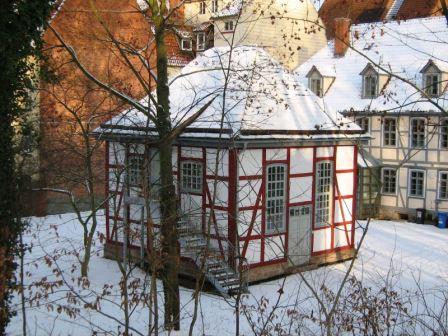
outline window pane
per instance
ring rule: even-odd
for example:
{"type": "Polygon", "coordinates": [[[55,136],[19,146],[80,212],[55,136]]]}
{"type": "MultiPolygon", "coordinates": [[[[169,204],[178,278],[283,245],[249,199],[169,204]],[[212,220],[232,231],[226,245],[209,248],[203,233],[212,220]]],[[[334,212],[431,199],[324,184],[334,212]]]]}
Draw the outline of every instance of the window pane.
{"type": "Polygon", "coordinates": [[[419,197],[424,195],[424,184],[425,174],[423,171],[411,170],[410,175],[410,195],[413,196],[417,196],[419,197]]]}
{"type": "Polygon", "coordinates": [[[271,232],[274,231],[281,231],[284,229],[285,205],[286,166],[282,165],[271,165],[267,167],[266,186],[266,230],[271,232]]]}
{"type": "Polygon", "coordinates": [[[425,120],[421,119],[413,119],[411,123],[411,147],[414,148],[421,148],[425,147],[425,120]]]}
{"type": "Polygon", "coordinates": [[[202,170],[202,164],[199,162],[182,162],[181,177],[182,184],[181,185],[183,191],[202,192],[203,181],[202,170]]]}
{"type": "Polygon", "coordinates": [[[332,192],[333,176],[332,162],[321,162],[317,164],[316,184],[315,215],[315,226],[320,227],[327,226],[331,224],[330,215],[332,196],[332,192]]]}
{"type": "Polygon", "coordinates": [[[439,198],[442,199],[448,199],[448,172],[441,172],[439,176],[439,198]]]}
{"type": "Polygon", "coordinates": [[[396,177],[397,172],[395,169],[389,168],[384,168],[383,171],[383,179],[382,183],[383,187],[383,193],[387,193],[394,194],[396,193],[396,189],[397,175],[396,177]]]}

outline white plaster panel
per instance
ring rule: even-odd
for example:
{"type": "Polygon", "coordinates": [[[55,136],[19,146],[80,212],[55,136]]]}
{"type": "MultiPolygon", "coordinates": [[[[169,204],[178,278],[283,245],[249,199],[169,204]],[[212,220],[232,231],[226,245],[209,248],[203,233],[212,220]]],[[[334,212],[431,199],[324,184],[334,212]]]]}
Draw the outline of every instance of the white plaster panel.
{"type": "Polygon", "coordinates": [[[331,248],[331,230],[329,227],[328,229],[314,230],[313,233],[313,252],[317,252],[327,250],[331,248]]]}
{"type": "Polygon", "coordinates": [[[384,195],[383,195],[381,199],[381,204],[385,206],[396,206],[396,196],[384,195]]]}
{"type": "Polygon", "coordinates": [[[336,169],[337,170],[344,170],[353,169],[354,163],[354,149],[356,149],[352,146],[340,146],[338,147],[337,148],[336,169]]]}
{"type": "Polygon", "coordinates": [[[196,147],[181,147],[181,156],[184,158],[203,158],[203,155],[202,148],[196,147]]]}
{"type": "Polygon", "coordinates": [[[290,173],[294,174],[313,173],[313,156],[314,152],[313,148],[292,148],[290,155],[290,173]]]}
{"type": "MultiPolygon", "coordinates": [[[[247,210],[245,211],[240,211],[238,215],[238,232],[239,236],[243,237],[247,236],[247,231],[251,222],[253,214],[253,210],[247,210]]],[[[252,236],[257,235],[261,235],[262,210],[258,210],[255,219],[251,234],[252,236]]]]}
{"type": "Polygon", "coordinates": [[[123,189],[124,174],[122,173],[120,169],[110,169],[109,172],[109,189],[111,192],[120,191],[123,189]]]}
{"type": "MultiPolygon", "coordinates": [[[[349,195],[353,195],[354,189],[354,174],[352,173],[337,173],[336,176],[340,195],[344,196],[349,195]]],[[[337,190],[336,191],[335,189],[337,197],[337,190]]]]}
{"type": "Polygon", "coordinates": [[[317,158],[326,157],[332,157],[333,155],[333,147],[318,147],[316,152],[317,158]]]}
{"type": "MultiPolygon", "coordinates": [[[[218,232],[220,236],[227,236],[228,228],[228,217],[227,212],[218,210],[214,210],[218,232]]],[[[210,224],[210,231],[212,234],[216,234],[216,227],[214,223],[212,218],[210,218],[211,214],[210,208],[206,210],[205,224],[206,226],[210,224]]],[[[207,231],[207,226],[206,229],[207,231]]]]}
{"type": "Polygon", "coordinates": [[[436,192],[434,191],[426,191],[425,202],[425,208],[431,210],[435,209],[436,192]]]}
{"type": "Polygon", "coordinates": [[[210,193],[210,201],[208,199],[207,202],[212,202],[214,201],[215,206],[227,206],[228,204],[228,182],[224,181],[218,181],[208,180],[207,182],[210,193]],[[214,188],[216,182],[216,196],[214,188]]]}
{"type": "Polygon", "coordinates": [[[409,198],[408,201],[408,208],[411,209],[423,208],[424,206],[424,199],[422,198],[409,198]]]}
{"type": "Polygon", "coordinates": [[[279,235],[281,236],[277,236],[266,238],[265,241],[265,252],[264,261],[269,261],[284,258],[285,254],[285,235],[279,235]]]}
{"type": "MultiPolygon", "coordinates": [[[[262,260],[260,259],[261,255],[261,240],[257,239],[259,240],[253,240],[249,241],[245,256],[249,264],[253,264],[258,263],[262,260]]],[[[244,251],[243,250],[245,243],[246,242],[240,242],[240,251],[244,251]]]]}
{"type": "Polygon", "coordinates": [[[125,147],[119,143],[114,142],[110,142],[109,145],[109,164],[118,165],[124,165],[125,163],[125,147]]]}
{"type": "Polygon", "coordinates": [[[262,158],[263,154],[261,149],[253,149],[249,150],[246,150],[239,152],[239,158],[238,156],[239,162],[238,166],[239,172],[239,176],[245,176],[262,175],[262,158]]]}
{"type": "Polygon", "coordinates": [[[266,159],[267,161],[276,160],[287,160],[287,149],[285,148],[281,148],[279,149],[267,149],[266,152],[266,159]]]}
{"type": "Polygon", "coordinates": [[[351,243],[351,239],[352,231],[351,233],[352,225],[347,225],[343,226],[339,226],[334,228],[334,248],[347,246],[351,243]]]}
{"type": "Polygon", "coordinates": [[[229,158],[227,150],[219,150],[219,154],[217,149],[211,148],[206,148],[206,154],[207,170],[206,174],[208,175],[229,176],[229,158]],[[216,167],[216,158],[218,154],[218,165],[216,167]]]}
{"type": "Polygon", "coordinates": [[[426,160],[426,150],[422,150],[416,151],[418,150],[412,150],[410,156],[411,157],[410,162],[415,161],[425,162],[426,160]]]}
{"type": "Polygon", "coordinates": [[[306,176],[308,177],[292,178],[290,180],[290,203],[294,203],[312,201],[313,176],[306,176]]]}
{"type": "Polygon", "coordinates": [[[238,201],[239,207],[256,206],[257,195],[259,194],[262,181],[261,180],[240,180],[238,184],[239,184],[238,191],[238,201]]]}
{"type": "Polygon", "coordinates": [[[400,188],[398,192],[398,196],[395,198],[397,202],[396,206],[401,207],[406,207],[406,202],[405,204],[407,197],[407,189],[403,188],[404,189],[400,188]],[[400,196],[401,194],[401,198],[400,196]]]}
{"type": "Polygon", "coordinates": [[[438,151],[434,150],[428,150],[428,162],[437,162],[438,160],[438,151]]]}
{"type": "Polygon", "coordinates": [[[334,207],[335,205],[334,212],[334,219],[335,223],[345,222],[344,221],[344,217],[346,221],[351,221],[352,219],[352,213],[353,199],[342,199],[340,203],[336,198],[335,202],[334,207]]]}
{"type": "Polygon", "coordinates": [[[182,215],[191,216],[200,216],[200,215],[202,211],[202,196],[181,193],[181,207],[182,215]]]}
{"type": "Polygon", "coordinates": [[[393,148],[383,148],[382,155],[383,155],[383,159],[388,160],[396,160],[397,156],[397,149],[393,148]]]}
{"type": "MultiPolygon", "coordinates": [[[[426,172],[426,189],[432,189],[436,190],[437,188],[438,173],[437,170],[432,169],[428,169],[426,172]]],[[[426,195],[427,197],[429,196],[427,195],[426,195]]]]}

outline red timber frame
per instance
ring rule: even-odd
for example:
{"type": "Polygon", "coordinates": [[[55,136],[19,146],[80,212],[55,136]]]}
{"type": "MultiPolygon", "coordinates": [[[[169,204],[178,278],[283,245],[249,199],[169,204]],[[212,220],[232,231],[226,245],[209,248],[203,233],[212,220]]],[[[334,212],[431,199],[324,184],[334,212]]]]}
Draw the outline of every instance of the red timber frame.
{"type": "MultiPolygon", "coordinates": [[[[314,252],[314,239],[312,234],[311,243],[312,255],[320,255],[353,248],[354,246],[357,179],[357,157],[358,149],[356,145],[346,145],[354,148],[354,156],[353,169],[337,170],[337,156],[338,148],[347,146],[328,145],[320,147],[332,148],[333,155],[326,157],[317,157],[317,151],[320,146],[298,146],[269,148],[274,150],[279,149],[286,149],[286,159],[280,160],[268,160],[266,156],[267,148],[250,148],[246,150],[262,150],[262,169],[261,175],[246,175],[238,176],[238,160],[241,150],[224,148],[228,153],[228,176],[220,176],[208,175],[207,168],[207,147],[177,145],[177,170],[172,171],[177,178],[177,187],[179,198],[181,193],[181,161],[197,161],[203,163],[203,190],[199,193],[191,193],[202,197],[202,225],[205,230],[205,216],[207,209],[227,212],[228,220],[228,237],[222,237],[213,234],[211,238],[216,239],[223,257],[225,253],[222,241],[227,240],[236,245],[242,243],[241,257],[245,258],[250,240],[260,240],[261,245],[259,262],[250,264],[250,267],[264,266],[272,264],[283,263],[287,261],[286,257],[266,261],[265,254],[266,239],[282,235],[286,254],[288,250],[289,210],[292,206],[312,205],[312,224],[313,232],[331,228],[331,245],[329,249],[314,252]],[[269,164],[283,164],[287,166],[287,176],[285,198],[285,233],[276,233],[270,234],[266,233],[266,197],[265,193],[266,179],[266,169],[269,164]],[[333,162],[333,182],[334,190],[332,200],[331,226],[315,228],[315,183],[316,163],[324,160],[333,162]],[[301,149],[312,148],[313,154],[312,172],[291,174],[291,149],[301,149]],[[311,200],[302,202],[290,202],[290,184],[291,178],[313,177],[312,183],[311,200]],[[238,181],[261,180],[255,203],[245,207],[239,207],[237,203],[238,181]],[[212,204],[212,196],[207,183],[216,179],[228,182],[228,206],[218,206],[212,204]],[[340,196],[337,175],[342,173],[353,173],[354,185],[352,195],[340,196]],[[249,226],[245,237],[238,237],[237,220],[239,211],[246,211],[252,210],[249,226]],[[348,246],[335,247],[334,232],[337,227],[345,228],[348,246]],[[345,220],[343,203],[345,199],[352,199],[352,220],[345,220]],[[182,148],[194,148],[203,153],[201,157],[190,157],[182,155],[182,148]],[[261,212],[261,234],[253,235],[253,229],[260,210],[261,212]],[[335,222],[335,206],[340,206],[343,222],[335,222]],[[346,229],[351,224],[351,237],[346,229]]],[[[109,171],[113,169],[124,169],[123,165],[112,165],[109,160],[110,144],[106,142],[106,149],[105,172],[106,184],[105,188],[106,194],[115,193],[120,196],[118,202],[120,208],[123,197],[123,193],[118,190],[114,191],[110,190],[109,171]]],[[[106,237],[108,243],[117,244],[115,232],[111,232],[111,220],[123,220],[118,216],[109,216],[109,203],[106,202],[106,237]]],[[[234,264],[236,253],[229,248],[229,260],[234,264]]],[[[218,225],[216,217],[212,210],[212,225],[218,225]]]]}

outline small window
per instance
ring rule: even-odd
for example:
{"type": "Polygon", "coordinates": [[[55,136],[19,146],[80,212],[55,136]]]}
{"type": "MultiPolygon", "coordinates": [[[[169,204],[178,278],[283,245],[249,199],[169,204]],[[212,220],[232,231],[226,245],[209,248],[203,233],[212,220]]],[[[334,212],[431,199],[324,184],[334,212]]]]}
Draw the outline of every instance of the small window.
{"type": "Polygon", "coordinates": [[[424,88],[425,92],[428,96],[435,97],[439,96],[440,94],[439,90],[440,86],[440,75],[436,73],[432,73],[430,74],[425,74],[424,77],[424,88]]]}
{"type": "Polygon", "coordinates": [[[141,187],[143,184],[143,177],[142,173],[144,169],[144,156],[142,155],[134,154],[130,154],[128,157],[128,165],[127,169],[128,175],[128,180],[129,186],[137,187],[141,187]]]}
{"type": "Polygon", "coordinates": [[[200,32],[198,33],[197,34],[197,49],[198,51],[202,51],[205,50],[206,44],[206,36],[204,32],[200,32]]]}
{"type": "Polygon", "coordinates": [[[182,191],[189,192],[196,192],[201,193],[203,188],[203,173],[202,164],[199,162],[186,161],[181,163],[181,183],[182,191]]]}
{"type": "Polygon", "coordinates": [[[411,148],[424,148],[426,144],[425,143],[425,138],[426,134],[425,127],[425,120],[423,119],[412,119],[411,122],[411,148]]]}
{"type": "Polygon", "coordinates": [[[310,78],[310,90],[318,96],[321,97],[323,96],[322,87],[322,78],[310,78]]]}
{"type": "Polygon", "coordinates": [[[395,118],[385,118],[383,122],[383,128],[384,146],[393,146],[395,147],[397,143],[397,122],[395,118]]]}
{"type": "Polygon", "coordinates": [[[440,124],[440,148],[444,149],[448,149],[448,119],[442,119],[441,123],[440,124]]]}
{"type": "Polygon", "coordinates": [[[421,170],[410,170],[409,192],[409,196],[416,197],[423,197],[424,195],[425,183],[425,172],[421,170]]]}
{"type": "Polygon", "coordinates": [[[201,1],[199,4],[199,14],[205,14],[206,12],[206,6],[205,1],[201,1]]]}
{"type": "Polygon", "coordinates": [[[232,21],[227,21],[225,22],[224,31],[229,32],[230,32],[234,30],[234,22],[232,21]]]}
{"type": "Polygon", "coordinates": [[[356,124],[361,127],[364,131],[368,133],[370,130],[370,119],[367,117],[359,117],[361,118],[356,118],[356,124]]]}
{"type": "Polygon", "coordinates": [[[382,192],[385,194],[396,194],[397,182],[397,170],[393,168],[383,168],[382,173],[382,192]]]}
{"type": "Polygon", "coordinates": [[[212,0],[212,13],[214,13],[218,12],[218,0],[212,0]]]}
{"type": "Polygon", "coordinates": [[[181,49],[185,51],[191,51],[192,49],[192,43],[191,39],[185,39],[185,38],[181,40],[181,49]]]}
{"type": "Polygon", "coordinates": [[[378,78],[376,75],[370,74],[365,76],[364,77],[364,88],[363,86],[364,92],[363,91],[364,98],[373,98],[377,97],[378,93],[378,78]]]}
{"type": "Polygon", "coordinates": [[[266,186],[266,231],[271,233],[274,232],[280,232],[284,230],[285,226],[285,207],[286,185],[286,165],[271,165],[267,167],[266,175],[267,179],[266,186]]]}
{"type": "Polygon", "coordinates": [[[331,225],[331,216],[333,185],[333,166],[332,162],[325,161],[323,162],[318,162],[316,169],[316,185],[315,208],[315,227],[323,227],[331,225]]]}
{"type": "Polygon", "coordinates": [[[439,199],[444,199],[444,200],[448,199],[448,172],[446,171],[441,171],[439,174],[439,186],[438,191],[439,199]]]}

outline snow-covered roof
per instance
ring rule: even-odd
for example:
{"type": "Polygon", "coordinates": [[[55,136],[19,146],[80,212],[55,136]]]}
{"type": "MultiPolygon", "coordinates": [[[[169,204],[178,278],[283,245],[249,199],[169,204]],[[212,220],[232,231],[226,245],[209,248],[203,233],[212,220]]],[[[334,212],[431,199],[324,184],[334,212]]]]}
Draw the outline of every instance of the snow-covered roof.
{"type": "MultiPolygon", "coordinates": [[[[357,137],[362,132],[360,128],[337,113],[329,113],[322,100],[301,84],[297,75],[288,71],[275,61],[261,48],[240,46],[233,49],[225,48],[214,48],[208,50],[184,67],[181,73],[170,82],[170,106],[174,125],[177,125],[196,112],[213,98],[215,98],[205,112],[183,133],[203,137],[216,137],[222,128],[225,137],[254,138],[260,139],[285,138],[327,139],[357,137]]],[[[152,127],[144,113],[131,109],[120,114],[104,125],[96,132],[101,132],[113,128],[113,132],[124,133],[141,132],[143,128],[152,127]]]]}
{"type": "MultiPolygon", "coordinates": [[[[303,84],[308,85],[306,76],[313,66],[324,71],[329,68],[335,68],[335,80],[323,99],[330,108],[339,111],[375,111],[394,112],[437,111],[436,107],[421,95],[416,88],[393,76],[388,81],[382,94],[374,99],[362,99],[362,78],[361,73],[368,63],[372,63],[374,68],[381,74],[388,70],[394,74],[408,80],[419,88],[423,86],[422,75],[421,71],[431,59],[441,71],[448,68],[448,29],[445,17],[435,17],[423,19],[417,19],[401,22],[378,23],[355,25],[351,27],[352,45],[353,49],[348,49],[345,57],[334,57],[333,53],[334,45],[333,41],[296,69],[303,84]]],[[[448,105],[448,96],[445,92],[441,97],[432,98],[440,105],[446,109],[448,105]]]]}
{"type": "Polygon", "coordinates": [[[243,3],[242,0],[230,0],[229,2],[224,5],[222,9],[215,13],[213,13],[212,18],[217,19],[215,18],[220,18],[232,16],[235,16],[239,14],[242,8],[243,3]]]}

